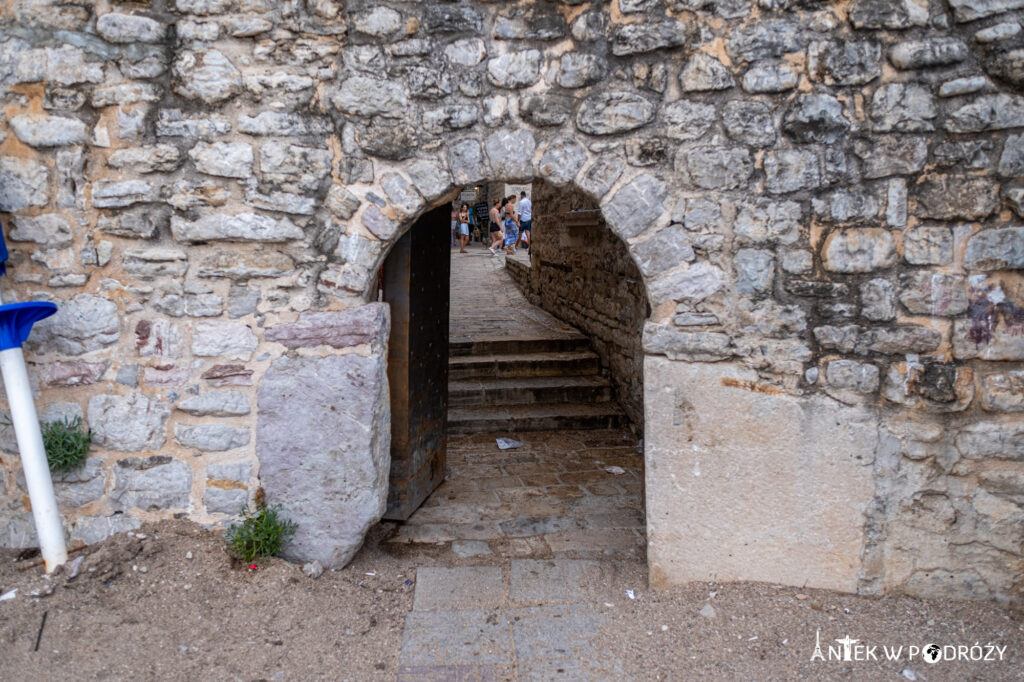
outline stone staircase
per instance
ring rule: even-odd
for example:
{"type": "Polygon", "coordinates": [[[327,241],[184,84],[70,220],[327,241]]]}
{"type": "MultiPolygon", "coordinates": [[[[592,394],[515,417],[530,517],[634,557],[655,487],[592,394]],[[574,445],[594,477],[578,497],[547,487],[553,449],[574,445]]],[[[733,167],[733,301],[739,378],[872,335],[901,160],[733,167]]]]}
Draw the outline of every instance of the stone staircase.
{"type": "Polygon", "coordinates": [[[450,344],[448,433],[455,434],[573,429],[596,429],[615,428],[625,424],[625,415],[614,400],[610,381],[601,374],[599,357],[590,349],[587,339],[581,335],[573,338],[545,338],[478,341],[454,341],[450,344]]]}

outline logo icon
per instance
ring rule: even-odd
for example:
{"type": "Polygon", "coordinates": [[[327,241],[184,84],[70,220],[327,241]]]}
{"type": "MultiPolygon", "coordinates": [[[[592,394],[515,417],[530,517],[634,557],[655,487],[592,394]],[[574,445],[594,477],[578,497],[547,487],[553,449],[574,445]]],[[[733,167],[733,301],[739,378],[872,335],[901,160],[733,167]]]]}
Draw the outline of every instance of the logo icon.
{"type": "Polygon", "coordinates": [[[923,659],[930,664],[937,663],[941,658],[941,647],[936,644],[932,643],[925,646],[922,655],[923,659]]]}

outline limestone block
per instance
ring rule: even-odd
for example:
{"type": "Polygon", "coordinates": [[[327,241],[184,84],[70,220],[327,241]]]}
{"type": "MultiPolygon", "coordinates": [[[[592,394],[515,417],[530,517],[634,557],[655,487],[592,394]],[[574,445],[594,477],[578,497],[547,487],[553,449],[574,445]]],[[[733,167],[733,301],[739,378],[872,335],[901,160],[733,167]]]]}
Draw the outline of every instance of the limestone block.
{"type": "Polygon", "coordinates": [[[182,277],[188,268],[187,253],[182,249],[160,247],[126,249],[123,256],[123,266],[125,271],[144,279],[150,279],[167,276],[174,277],[182,277]]]}
{"type": "Polygon", "coordinates": [[[630,247],[630,251],[637,266],[646,277],[651,278],[660,274],[685,262],[691,262],[697,258],[687,233],[681,226],[671,226],[659,231],[651,238],[630,247]]]}
{"type": "Polygon", "coordinates": [[[982,405],[985,410],[996,412],[1024,412],[1024,371],[1007,371],[985,375],[982,380],[982,405]]]}
{"type": "Polygon", "coordinates": [[[767,152],[764,158],[764,168],[766,179],[766,189],[773,194],[789,193],[801,190],[818,188],[822,183],[822,175],[818,155],[810,149],[783,149],[767,152]]]}
{"type": "Polygon", "coordinates": [[[530,86],[539,81],[542,58],[540,51],[535,49],[512,52],[489,59],[487,65],[487,72],[490,82],[496,86],[509,89],[518,89],[530,86]]]}
{"type": "Polygon", "coordinates": [[[172,74],[174,78],[174,90],[179,94],[189,99],[199,99],[210,105],[220,103],[237,95],[242,89],[242,80],[240,72],[224,54],[216,50],[200,51],[190,51],[186,50],[179,53],[172,66],[172,74]]]}
{"type": "Polygon", "coordinates": [[[321,183],[330,173],[333,156],[329,149],[295,145],[277,141],[269,141],[260,146],[260,168],[262,180],[274,183],[283,183],[281,189],[298,193],[311,192],[319,189],[321,183]]]}
{"type": "Polygon", "coordinates": [[[0,211],[7,212],[19,211],[25,208],[46,205],[49,180],[49,171],[45,165],[30,159],[2,156],[0,160],[0,211]]]}
{"type": "MultiPolygon", "coordinates": [[[[298,529],[285,554],[296,561],[318,560],[326,566],[339,568],[347,564],[358,550],[368,529],[380,519],[386,507],[390,456],[390,420],[384,352],[365,357],[354,355],[283,358],[276,360],[260,382],[258,397],[257,454],[260,461],[260,481],[269,504],[282,504],[285,517],[297,523],[298,529]]],[[[388,326],[386,318],[380,340],[387,339],[388,326]]]]}
{"type": "Polygon", "coordinates": [[[735,189],[744,185],[753,173],[753,163],[748,150],[742,147],[729,147],[707,146],[689,149],[680,147],[676,155],[676,168],[682,182],[686,185],[702,189],[716,190],[735,189]]]}
{"type": "Polygon", "coordinates": [[[734,355],[730,338],[727,334],[715,332],[695,332],[683,331],[674,327],[645,322],[642,342],[644,352],[650,355],[663,355],[673,360],[681,360],[698,363],[719,361],[734,355]]]}
{"type": "Polygon", "coordinates": [[[141,522],[134,517],[122,514],[117,514],[109,517],[101,516],[92,516],[78,517],[74,522],[70,530],[71,542],[80,541],[86,544],[95,544],[117,534],[135,530],[141,527],[141,522]]]}
{"type": "Polygon", "coordinates": [[[240,514],[245,508],[248,503],[249,494],[247,488],[222,488],[208,483],[204,495],[203,502],[207,512],[212,514],[219,513],[234,515],[240,514]]]}
{"type": "Polygon", "coordinates": [[[808,49],[808,71],[811,78],[829,85],[865,85],[881,75],[881,48],[877,42],[867,40],[859,41],[832,40],[812,42],[808,49]]]}
{"type": "Polygon", "coordinates": [[[896,315],[896,296],[895,287],[890,281],[882,279],[874,279],[863,283],[860,288],[861,308],[862,313],[867,319],[875,321],[886,321],[894,319],[896,315]]]}
{"type": "Polygon", "coordinates": [[[231,130],[231,121],[226,117],[219,114],[211,114],[203,115],[187,113],[176,109],[162,109],[157,112],[156,127],[157,136],[166,137],[209,138],[225,134],[231,130]]]}
{"type": "Polygon", "coordinates": [[[130,458],[119,460],[115,468],[115,486],[109,497],[111,508],[116,511],[124,511],[134,508],[144,510],[177,509],[188,507],[191,488],[191,470],[185,462],[164,455],[142,458],[130,458]]]}
{"type": "Polygon", "coordinates": [[[606,60],[599,55],[577,52],[569,52],[561,57],[557,64],[557,70],[554,77],[554,81],[559,87],[571,89],[585,87],[599,82],[605,75],[607,68],[606,60]]]}
{"type": "Polygon", "coordinates": [[[616,56],[621,56],[645,53],[664,48],[675,48],[685,45],[687,33],[687,26],[683,22],[672,20],[641,22],[622,25],[614,29],[611,36],[611,52],[616,56]]]}
{"type": "Polygon", "coordinates": [[[799,74],[790,66],[785,63],[770,61],[756,63],[745,73],[742,79],[742,86],[745,91],[751,93],[776,93],[783,92],[793,89],[798,84],[799,74]]]}
{"type": "Polygon", "coordinates": [[[478,38],[467,38],[454,41],[444,48],[444,54],[451,63],[468,67],[478,65],[487,55],[486,43],[478,38]]]}
{"type": "Polygon", "coordinates": [[[195,324],[192,342],[192,351],[194,355],[201,357],[227,356],[248,360],[256,349],[259,341],[247,324],[240,322],[224,322],[202,321],[195,324]]]}
{"type": "Polygon", "coordinates": [[[848,390],[863,394],[875,392],[879,385],[879,370],[877,366],[869,363],[861,363],[851,360],[834,360],[827,363],[826,368],[826,379],[830,387],[842,390],[848,390]]]}
{"type": "Polygon", "coordinates": [[[265,333],[266,340],[281,343],[289,348],[311,348],[323,345],[339,348],[353,347],[363,344],[372,344],[377,342],[380,328],[385,323],[387,316],[387,305],[382,303],[373,303],[341,311],[301,313],[297,322],[280,324],[269,327],[265,333]]]}
{"type": "Polygon", "coordinates": [[[72,244],[72,234],[70,226],[66,218],[59,214],[54,213],[35,216],[14,216],[12,220],[13,226],[8,236],[13,241],[32,242],[46,248],[66,248],[72,244]]]}
{"type": "Polygon", "coordinates": [[[163,38],[165,31],[164,25],[150,18],[136,15],[115,13],[108,13],[99,17],[96,22],[96,31],[102,38],[112,43],[133,43],[137,42],[150,43],[160,42],[163,38]]]}
{"type": "Polygon", "coordinates": [[[101,180],[93,183],[92,194],[92,205],[96,208],[109,208],[124,207],[139,203],[155,202],[158,198],[157,190],[150,182],[141,180],[113,181],[101,180]]]}
{"type": "Polygon", "coordinates": [[[661,119],[664,125],[664,133],[674,139],[684,141],[696,140],[704,136],[718,118],[717,111],[713,105],[685,100],[681,100],[667,105],[662,110],[661,119]]]}
{"type": "Polygon", "coordinates": [[[966,278],[960,275],[954,275],[924,271],[909,272],[900,275],[901,287],[900,300],[910,313],[940,316],[953,316],[963,314],[968,307],[966,278]]]}
{"type": "MultiPolygon", "coordinates": [[[[79,507],[99,499],[105,494],[106,474],[103,469],[101,457],[89,457],[81,468],[63,473],[53,474],[54,492],[59,506],[66,507],[79,507]]],[[[18,478],[18,486],[27,491],[23,471],[18,478]]]]}
{"type": "Polygon", "coordinates": [[[765,199],[753,199],[739,205],[733,231],[741,243],[757,243],[776,242],[782,244],[793,244],[799,237],[799,233],[802,211],[800,203],[789,201],[773,201],[765,199]]]}
{"type": "Polygon", "coordinates": [[[909,40],[898,43],[889,49],[889,59],[893,65],[902,70],[908,70],[955,64],[963,61],[970,55],[967,45],[958,38],[950,37],[934,37],[929,39],[919,40],[909,40]]]}
{"type": "Polygon", "coordinates": [[[171,230],[175,240],[182,242],[226,241],[247,242],[280,242],[301,239],[304,235],[301,229],[285,217],[278,220],[262,214],[252,213],[241,213],[233,215],[205,215],[194,221],[174,216],[170,221],[171,230]]]}
{"type": "Polygon", "coordinates": [[[947,131],[956,133],[977,132],[1020,127],[1024,126],[1024,96],[1000,93],[972,98],[968,103],[953,111],[946,120],[945,127],[947,131]]]}
{"type": "Polygon", "coordinates": [[[858,140],[855,145],[855,152],[863,162],[864,177],[870,179],[898,175],[907,175],[915,173],[923,169],[927,160],[928,148],[927,140],[922,137],[885,135],[872,137],[870,142],[858,140]]]}
{"type": "Polygon", "coordinates": [[[929,18],[929,4],[924,0],[857,0],[851,8],[850,17],[855,28],[884,29],[905,29],[917,26],[926,26],[929,18]]]}
{"type": "Polygon", "coordinates": [[[950,0],[950,4],[953,9],[957,22],[968,22],[1020,8],[1024,8],[1024,0],[950,0]]]}
{"type": "Polygon", "coordinates": [[[371,204],[366,207],[363,213],[361,220],[362,224],[376,237],[382,241],[386,241],[396,234],[399,228],[399,223],[395,220],[386,215],[374,204],[371,204]]]}
{"type": "Polygon", "coordinates": [[[915,360],[910,359],[900,362],[895,362],[889,365],[882,393],[888,401],[907,407],[922,409],[927,412],[940,413],[959,412],[965,410],[972,402],[975,392],[973,371],[967,367],[958,367],[952,364],[933,362],[922,363],[915,360]]]}
{"type": "Polygon", "coordinates": [[[93,107],[100,108],[115,105],[120,105],[124,106],[144,102],[154,102],[159,101],[163,93],[161,87],[152,83],[140,82],[130,82],[95,88],[92,93],[90,101],[93,107]]]}
{"type": "Polygon", "coordinates": [[[770,292],[774,279],[775,258],[773,252],[764,250],[744,248],[737,251],[735,255],[734,264],[736,272],[736,288],[740,293],[748,295],[756,295],[770,292]]]}
{"type": "Polygon", "coordinates": [[[765,147],[773,145],[778,135],[772,114],[773,110],[769,103],[757,101],[743,101],[735,100],[729,102],[725,107],[722,122],[729,137],[735,141],[755,147],[765,147]]]}
{"type": "Polygon", "coordinates": [[[81,294],[69,301],[59,302],[57,313],[34,326],[27,345],[38,352],[49,352],[53,351],[72,356],[103,348],[117,343],[119,338],[119,318],[117,306],[110,300],[89,294],[81,294]]]}
{"type": "Polygon", "coordinates": [[[556,186],[562,186],[572,181],[588,159],[585,146],[570,138],[557,138],[548,145],[544,151],[538,166],[539,175],[556,186]]]}
{"type": "Polygon", "coordinates": [[[730,364],[691,364],[650,357],[645,359],[646,486],[649,572],[652,586],[660,587],[692,581],[760,581],[854,592],[858,585],[867,509],[874,496],[875,486],[871,468],[878,442],[876,419],[868,409],[844,406],[824,396],[791,396],[758,381],[756,372],[730,364]]]}
{"type": "Polygon", "coordinates": [[[1024,176],[1024,134],[1009,135],[1005,142],[1002,155],[999,160],[998,171],[1000,175],[1010,178],[1016,178],[1024,176]]]}
{"type": "Polygon", "coordinates": [[[649,101],[636,93],[612,91],[590,96],[580,105],[576,119],[576,125],[582,132],[593,135],[607,135],[629,131],[644,126],[654,118],[656,107],[649,101]]]}
{"type": "Polygon", "coordinates": [[[895,264],[898,257],[893,236],[889,231],[879,228],[862,228],[835,231],[826,238],[822,252],[823,264],[826,270],[845,273],[864,272],[890,267],[895,264]]]}
{"type": "Polygon", "coordinates": [[[219,176],[235,178],[247,178],[252,176],[254,157],[251,145],[244,143],[213,142],[215,143],[198,142],[188,153],[199,172],[219,176]]]}
{"type": "Polygon", "coordinates": [[[381,187],[387,195],[390,204],[400,218],[410,218],[418,213],[425,203],[423,199],[406,177],[397,173],[385,173],[380,179],[381,187]]]}
{"type": "Polygon", "coordinates": [[[519,109],[520,115],[524,120],[538,127],[548,127],[559,126],[568,121],[571,115],[574,104],[573,98],[556,95],[545,94],[543,95],[521,96],[519,109]]]}
{"type": "Polygon", "coordinates": [[[485,141],[484,146],[494,175],[508,181],[530,179],[534,175],[533,158],[536,147],[536,142],[532,133],[527,130],[499,130],[491,134],[485,141]]]}
{"type": "Polygon", "coordinates": [[[917,214],[924,218],[977,220],[988,216],[996,208],[998,201],[997,185],[990,179],[976,176],[935,174],[926,176],[913,188],[918,201],[917,214]]]}
{"type": "Polygon", "coordinates": [[[125,396],[99,394],[90,398],[87,411],[89,426],[94,444],[107,449],[127,452],[159,449],[166,440],[165,426],[170,414],[170,406],[161,400],[138,393],[130,393],[125,396]]]}
{"type": "Polygon", "coordinates": [[[726,49],[734,62],[739,61],[753,62],[769,58],[778,58],[787,53],[796,51],[802,47],[798,24],[787,20],[769,20],[749,23],[740,25],[731,30],[726,40],[726,49]]]}
{"type": "Polygon", "coordinates": [[[268,278],[279,277],[294,272],[295,264],[287,254],[279,251],[268,250],[241,253],[228,251],[219,251],[204,257],[197,267],[196,276],[204,278],[225,278],[244,281],[254,278],[268,278]]]}
{"type": "Polygon", "coordinates": [[[176,147],[165,144],[132,147],[117,150],[108,158],[108,165],[113,168],[123,169],[142,174],[156,172],[170,172],[177,168],[181,159],[181,154],[176,147]]]}
{"type": "Polygon", "coordinates": [[[729,69],[713,56],[702,53],[692,55],[683,68],[679,77],[681,87],[686,92],[701,92],[723,90],[733,87],[735,82],[729,69]]]}
{"type": "Polygon", "coordinates": [[[65,387],[90,385],[100,381],[109,366],[109,361],[96,362],[74,361],[50,361],[40,367],[38,373],[40,382],[44,385],[52,387],[65,387]]]}
{"type": "Polygon", "coordinates": [[[233,282],[229,291],[228,308],[229,318],[234,319],[255,313],[261,300],[261,293],[259,289],[253,288],[233,282]]]}
{"type": "Polygon", "coordinates": [[[41,114],[23,114],[10,118],[10,127],[19,140],[30,146],[37,147],[52,147],[85,143],[87,137],[85,124],[80,120],[74,118],[41,114]]]}
{"type": "Polygon", "coordinates": [[[970,459],[1000,459],[1024,461],[1024,426],[1017,422],[979,421],[961,428],[954,439],[954,444],[958,452],[964,457],[970,459]]]}
{"type": "Polygon", "coordinates": [[[465,32],[479,34],[482,28],[483,18],[477,10],[469,6],[433,5],[426,6],[423,16],[423,26],[430,33],[460,33],[465,32]]]}
{"type": "Polygon", "coordinates": [[[239,428],[221,424],[202,424],[192,425],[179,423],[174,426],[174,433],[175,441],[181,446],[207,452],[214,452],[230,450],[245,446],[250,442],[250,430],[246,428],[239,428]]]}
{"type": "Polygon", "coordinates": [[[879,87],[872,96],[871,107],[872,128],[876,132],[918,132],[935,130],[932,120],[936,118],[938,112],[930,89],[918,84],[891,83],[879,87]]]}
{"type": "Polygon", "coordinates": [[[182,357],[183,343],[181,334],[177,325],[163,318],[158,318],[152,321],[147,319],[139,320],[135,327],[136,349],[141,357],[153,357],[174,359],[182,357]]]}
{"type": "MultiPolygon", "coordinates": [[[[212,416],[217,417],[241,416],[249,414],[251,410],[248,400],[241,392],[233,390],[226,391],[207,391],[195,396],[190,396],[176,405],[176,409],[193,416],[202,417],[212,416]]],[[[218,478],[223,476],[214,476],[218,478]]]]}
{"type": "Polygon", "coordinates": [[[622,187],[602,205],[604,215],[611,229],[623,239],[634,237],[655,223],[664,211],[664,202],[667,196],[667,189],[664,183],[650,174],[641,174],[622,187]]]}

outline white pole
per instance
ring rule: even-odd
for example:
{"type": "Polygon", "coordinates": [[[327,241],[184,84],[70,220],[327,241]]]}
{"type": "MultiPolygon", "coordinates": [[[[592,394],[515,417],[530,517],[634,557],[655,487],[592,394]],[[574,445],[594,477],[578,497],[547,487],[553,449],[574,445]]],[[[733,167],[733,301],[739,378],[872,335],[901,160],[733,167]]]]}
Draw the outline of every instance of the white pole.
{"type": "Polygon", "coordinates": [[[16,347],[0,351],[0,369],[3,379],[32,508],[34,520],[47,573],[51,572],[58,566],[67,562],[67,555],[60,515],[56,501],[37,414],[33,400],[26,366],[21,347],[16,347]]]}

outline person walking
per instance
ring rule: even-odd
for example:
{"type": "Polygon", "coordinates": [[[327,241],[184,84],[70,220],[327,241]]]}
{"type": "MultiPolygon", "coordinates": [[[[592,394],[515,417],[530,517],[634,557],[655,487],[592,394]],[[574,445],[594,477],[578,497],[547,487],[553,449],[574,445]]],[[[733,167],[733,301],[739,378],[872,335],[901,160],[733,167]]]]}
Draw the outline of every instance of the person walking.
{"type": "Polygon", "coordinates": [[[509,256],[515,254],[515,245],[518,241],[519,231],[518,219],[514,213],[515,196],[513,195],[506,199],[504,214],[504,249],[509,256]]]}
{"type": "Polygon", "coordinates": [[[460,253],[467,253],[465,247],[469,240],[469,226],[470,220],[468,204],[462,202],[458,216],[458,222],[460,253]]]}
{"type": "Polygon", "coordinates": [[[532,212],[532,203],[525,191],[521,191],[519,206],[519,218],[520,236],[519,243],[525,244],[529,254],[529,249],[531,244],[532,212]]]}
{"type": "Polygon", "coordinates": [[[453,201],[451,212],[451,222],[450,226],[451,230],[451,237],[450,246],[454,247],[456,243],[456,236],[458,225],[458,212],[453,201]]]}
{"type": "Polygon", "coordinates": [[[504,198],[498,198],[494,203],[489,212],[489,230],[492,241],[489,249],[492,255],[496,255],[497,247],[501,245],[503,240],[503,235],[501,229],[501,211],[504,205],[504,198]]]}

